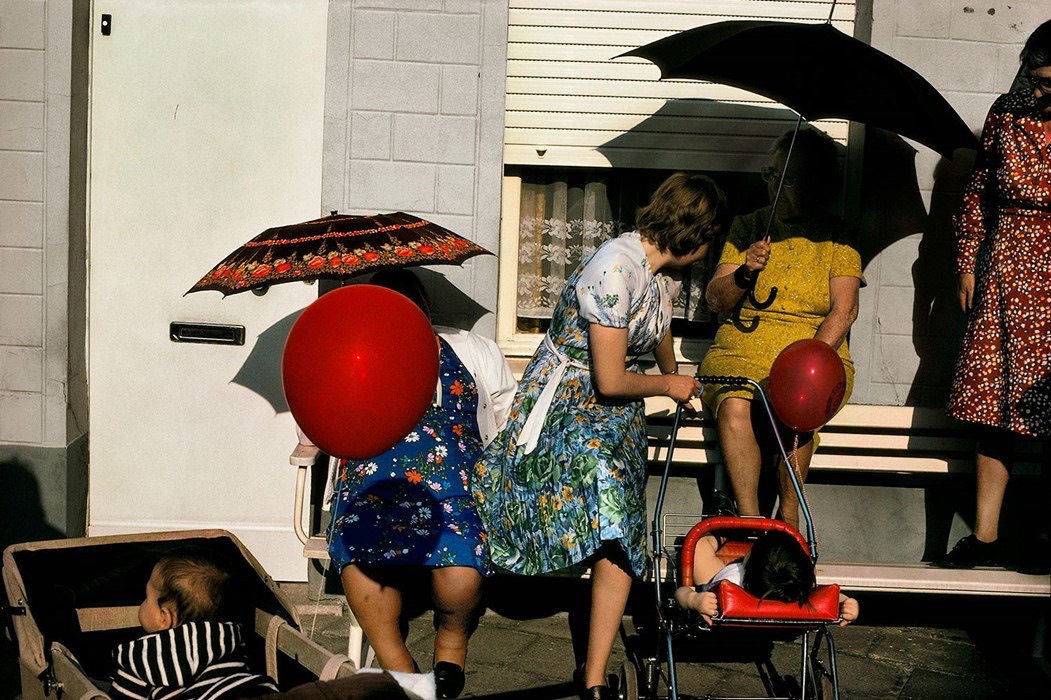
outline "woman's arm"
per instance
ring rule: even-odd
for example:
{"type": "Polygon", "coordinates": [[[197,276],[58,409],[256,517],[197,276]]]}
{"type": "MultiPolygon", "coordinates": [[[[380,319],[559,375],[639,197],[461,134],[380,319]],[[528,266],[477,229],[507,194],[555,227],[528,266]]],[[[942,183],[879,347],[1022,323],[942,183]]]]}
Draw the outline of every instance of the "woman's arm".
{"type": "Polygon", "coordinates": [[[663,338],[653,352],[658,367],[662,374],[677,374],[678,366],[674,350],[673,337],[669,331],[663,338]]]}
{"type": "Polygon", "coordinates": [[[842,344],[858,314],[860,279],[853,276],[837,276],[830,279],[830,311],[818,329],[815,338],[824,342],[836,350],[842,344]]]}
{"type": "Polygon", "coordinates": [[[770,251],[769,241],[761,240],[754,243],[746,250],[745,263],[740,265],[729,263],[722,263],[718,265],[705,291],[705,298],[708,309],[716,313],[726,313],[738,303],[751,285],[757,273],[766,268],[769,259],[770,251]]]}
{"type": "Polygon", "coordinates": [[[589,327],[589,343],[596,390],[605,397],[624,399],[640,399],[652,396],[668,396],[682,403],[699,394],[701,384],[694,378],[676,374],[649,375],[628,371],[625,365],[627,355],[628,333],[627,328],[614,328],[591,323],[589,327]]]}

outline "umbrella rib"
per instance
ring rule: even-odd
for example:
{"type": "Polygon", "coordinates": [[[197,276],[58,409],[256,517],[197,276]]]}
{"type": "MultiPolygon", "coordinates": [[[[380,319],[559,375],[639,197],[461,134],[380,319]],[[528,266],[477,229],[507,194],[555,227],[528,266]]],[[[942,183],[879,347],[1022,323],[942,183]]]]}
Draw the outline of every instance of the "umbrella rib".
{"type": "Polygon", "coordinates": [[[422,221],[408,224],[394,224],[387,226],[370,229],[365,229],[350,231],[331,231],[321,234],[299,237],[292,239],[280,239],[246,242],[243,247],[261,247],[312,241],[345,236],[360,236],[368,234],[393,231],[400,229],[412,229],[427,225],[430,222],[422,221]]]}

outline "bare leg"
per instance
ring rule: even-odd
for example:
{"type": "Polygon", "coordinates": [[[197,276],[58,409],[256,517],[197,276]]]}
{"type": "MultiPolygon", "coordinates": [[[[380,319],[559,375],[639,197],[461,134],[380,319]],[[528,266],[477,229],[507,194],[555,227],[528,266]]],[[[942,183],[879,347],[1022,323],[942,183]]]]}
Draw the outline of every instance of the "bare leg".
{"type": "Polygon", "coordinates": [[[1002,504],[1010,475],[1007,465],[1000,459],[977,452],[976,457],[976,517],[974,534],[977,539],[987,543],[996,541],[998,537],[998,523],[1002,504]]]}
{"type": "Polygon", "coordinates": [[[468,639],[481,599],[483,577],[475,568],[462,566],[436,568],[432,574],[432,585],[437,627],[434,643],[434,663],[445,661],[464,668],[467,653],[468,639]]]}
{"type": "Polygon", "coordinates": [[[607,667],[614,643],[623,621],[623,617],[632,584],[632,578],[623,568],[606,556],[593,562],[591,574],[591,608],[586,661],[584,671],[584,688],[607,685],[607,667]]]}
{"type": "Polygon", "coordinates": [[[401,592],[396,588],[376,581],[355,565],[349,565],[342,570],[341,579],[347,600],[365,635],[375,651],[383,670],[414,672],[415,663],[405,645],[399,625],[402,606],[401,592]]]}
{"type": "Polygon", "coordinates": [[[814,440],[810,439],[806,444],[800,446],[793,452],[787,452],[792,465],[784,465],[782,457],[777,457],[779,483],[780,489],[780,514],[782,520],[798,530],[799,526],[799,500],[792,483],[791,478],[786,469],[795,465],[800,483],[804,484],[814,450],[814,440]]]}
{"type": "Polygon", "coordinates": [[[720,405],[717,420],[721,449],[736,500],[739,514],[745,516],[756,516],[760,514],[758,493],[761,465],[761,452],[755,436],[751,420],[751,401],[740,398],[732,397],[724,400],[720,405]]]}

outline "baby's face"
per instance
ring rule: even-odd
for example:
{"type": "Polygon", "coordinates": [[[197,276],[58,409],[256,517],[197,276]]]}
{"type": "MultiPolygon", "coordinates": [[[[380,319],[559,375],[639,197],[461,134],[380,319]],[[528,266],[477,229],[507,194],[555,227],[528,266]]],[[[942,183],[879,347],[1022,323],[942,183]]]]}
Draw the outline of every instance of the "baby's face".
{"type": "Polygon", "coordinates": [[[152,572],[149,580],[146,585],[146,597],[139,607],[138,616],[140,624],[147,633],[152,633],[171,628],[173,622],[170,610],[159,603],[159,574],[156,566],[152,572]]]}

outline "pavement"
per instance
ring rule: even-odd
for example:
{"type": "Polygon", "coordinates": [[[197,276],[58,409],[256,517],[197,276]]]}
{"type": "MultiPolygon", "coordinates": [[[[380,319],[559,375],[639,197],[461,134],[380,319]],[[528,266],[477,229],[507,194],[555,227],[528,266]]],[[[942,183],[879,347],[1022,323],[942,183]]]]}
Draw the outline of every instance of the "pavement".
{"type": "MultiPolygon", "coordinates": [[[[862,615],[854,625],[833,629],[841,698],[964,699],[1051,697],[1047,654],[1033,652],[1037,638],[1049,649],[1046,624],[1049,599],[976,597],[937,595],[858,594],[862,615]]],[[[464,696],[504,700],[551,700],[576,697],[571,679],[575,664],[574,641],[587,626],[579,613],[587,609],[588,582],[574,579],[506,577],[492,579],[487,589],[487,608],[470,643],[464,696]]],[[[708,632],[699,639],[676,642],[677,684],[679,696],[767,697],[756,658],[769,653],[779,675],[799,680],[800,650],[799,641],[762,641],[761,633],[749,631],[743,640],[725,632],[708,632]]],[[[301,615],[303,629],[330,651],[345,653],[349,621],[341,597],[314,584],[282,584],[301,615]]],[[[652,619],[655,597],[652,587],[640,584],[634,592],[609,668],[616,676],[625,662],[653,656],[657,646],[652,619]]],[[[422,668],[429,669],[434,635],[431,611],[420,605],[406,610],[408,647],[422,668]]]]}
{"type": "MultiPolygon", "coordinates": [[[[1034,640],[1041,639],[1045,649],[1051,648],[1046,627],[1049,599],[870,594],[857,596],[862,612],[856,624],[833,630],[841,698],[889,698],[935,700],[1051,697],[1047,653],[1034,654],[1034,640]]],[[[571,578],[499,576],[490,581],[486,591],[486,609],[470,642],[464,697],[494,700],[552,700],[576,698],[571,680],[581,631],[586,629],[588,582],[571,578]]],[[[755,659],[768,653],[779,675],[798,680],[800,649],[798,641],[762,641],[758,633],[749,632],[743,641],[723,632],[676,642],[678,694],[685,697],[767,697],[755,659]]],[[[280,584],[299,614],[304,632],[333,653],[346,653],[349,618],[342,596],[316,582],[280,584]]],[[[617,676],[626,662],[651,657],[657,648],[651,611],[656,607],[653,587],[639,583],[632,596],[609,668],[617,676]]],[[[407,645],[422,668],[430,669],[434,630],[425,590],[406,597],[420,603],[405,606],[407,645]]],[[[10,642],[0,638],[0,700],[16,698],[19,692],[16,664],[10,642]]]]}

